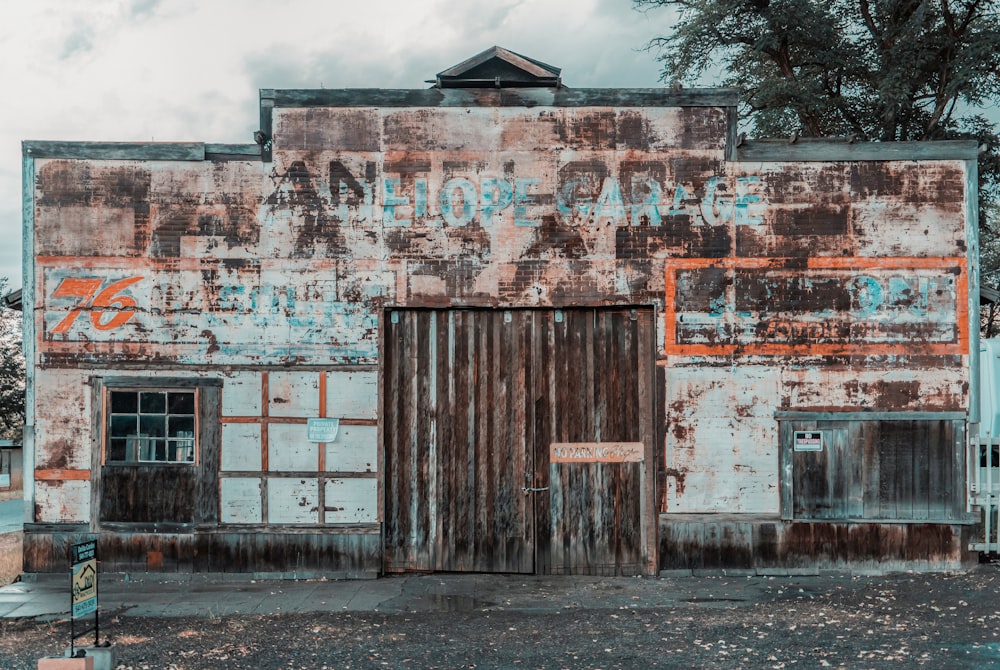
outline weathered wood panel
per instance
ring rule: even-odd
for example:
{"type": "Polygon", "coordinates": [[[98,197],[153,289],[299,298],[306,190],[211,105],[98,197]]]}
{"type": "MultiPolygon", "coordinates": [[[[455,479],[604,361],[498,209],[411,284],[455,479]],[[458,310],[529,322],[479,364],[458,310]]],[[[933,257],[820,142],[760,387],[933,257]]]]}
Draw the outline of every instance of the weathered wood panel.
{"type": "Polygon", "coordinates": [[[645,516],[649,462],[646,452],[652,431],[652,393],[639,389],[651,383],[653,322],[651,310],[579,309],[557,311],[508,310],[392,311],[386,333],[386,565],[389,570],[451,570],[617,574],[645,573],[650,552],[645,516]],[[559,464],[549,471],[549,450],[551,443],[638,443],[638,462],[559,464]]]}
{"type": "Polygon", "coordinates": [[[261,432],[261,425],[244,423],[223,423],[220,428],[221,432],[221,471],[262,471],[261,432]]]}
{"type": "Polygon", "coordinates": [[[715,569],[737,569],[769,572],[792,571],[796,570],[815,573],[823,569],[896,571],[901,570],[955,570],[973,567],[978,556],[967,548],[975,527],[967,524],[933,524],[854,521],[806,522],[784,521],[747,515],[660,515],[659,565],[660,571],[715,569]]]}
{"type": "Polygon", "coordinates": [[[341,523],[355,524],[360,523],[375,523],[377,519],[377,480],[373,478],[342,478],[324,480],[324,521],[332,524],[341,523]]]}
{"type": "Polygon", "coordinates": [[[100,521],[149,522],[170,522],[191,523],[195,521],[198,471],[194,466],[184,465],[111,465],[102,467],[100,475],[101,487],[100,521]]]}
{"type": "Polygon", "coordinates": [[[558,385],[552,398],[556,419],[552,441],[560,443],[564,458],[553,459],[550,469],[550,562],[539,569],[568,574],[644,574],[649,551],[645,543],[643,489],[653,465],[646,462],[643,442],[652,434],[645,428],[652,420],[652,403],[644,407],[642,385],[652,378],[641,370],[653,367],[648,348],[653,336],[652,313],[647,310],[563,310],[562,323],[555,322],[553,356],[561,379],[580,379],[579,385],[558,385]],[[638,448],[629,448],[614,443],[633,443],[638,448]]]}
{"type": "Polygon", "coordinates": [[[267,483],[267,518],[270,523],[279,524],[318,524],[320,519],[319,482],[317,478],[292,477],[270,477],[267,483]]]}
{"type": "Polygon", "coordinates": [[[377,426],[342,425],[339,428],[336,441],[326,443],[325,465],[327,471],[336,472],[377,472],[379,460],[377,426]]]}
{"type": "Polygon", "coordinates": [[[786,420],[782,422],[782,460],[791,463],[790,481],[783,481],[783,502],[794,519],[873,519],[919,521],[961,520],[965,518],[964,467],[956,469],[955,444],[962,444],[963,422],[954,420],[855,420],[848,421],[786,420]],[[818,451],[796,451],[793,447],[794,431],[814,431],[823,435],[823,448],[818,451]]]}
{"type": "Polygon", "coordinates": [[[387,370],[386,402],[395,415],[386,414],[386,569],[530,572],[534,569],[534,523],[531,499],[520,490],[531,480],[530,425],[523,350],[525,329],[534,317],[532,312],[393,311],[386,335],[387,360],[402,363],[387,370]]]}
{"type": "Polygon", "coordinates": [[[180,572],[253,573],[280,578],[372,578],[380,573],[381,543],[377,528],[357,527],[346,532],[303,533],[295,534],[278,532],[265,528],[221,532],[214,530],[180,533],[69,532],[56,530],[28,529],[24,536],[24,568],[26,572],[68,572],[69,547],[74,543],[97,538],[101,572],[113,573],[180,572]]]}
{"type": "Polygon", "coordinates": [[[251,477],[223,477],[220,482],[220,522],[226,524],[259,524],[263,522],[263,513],[261,485],[263,479],[251,477]]]}

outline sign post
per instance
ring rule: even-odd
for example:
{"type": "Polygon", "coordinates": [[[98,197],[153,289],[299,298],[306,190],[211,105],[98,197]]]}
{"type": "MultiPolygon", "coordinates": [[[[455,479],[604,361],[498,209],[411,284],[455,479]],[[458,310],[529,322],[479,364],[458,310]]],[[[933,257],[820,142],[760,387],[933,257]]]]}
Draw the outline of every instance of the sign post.
{"type": "Polygon", "coordinates": [[[77,633],[75,627],[76,619],[94,613],[94,647],[98,646],[99,638],[98,583],[96,539],[71,545],[71,641],[70,656],[75,658],[75,639],[89,633],[91,629],[86,629],[77,633]]]}

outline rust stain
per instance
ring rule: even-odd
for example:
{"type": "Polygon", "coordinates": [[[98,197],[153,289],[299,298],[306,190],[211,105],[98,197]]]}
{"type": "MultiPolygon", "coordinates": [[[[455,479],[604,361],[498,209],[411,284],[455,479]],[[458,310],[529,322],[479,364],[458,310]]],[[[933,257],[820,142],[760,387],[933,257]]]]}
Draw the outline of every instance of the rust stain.
{"type": "Polygon", "coordinates": [[[678,496],[683,495],[685,490],[685,482],[687,471],[673,468],[667,468],[665,471],[666,476],[674,479],[675,483],[675,489],[678,496]]]}

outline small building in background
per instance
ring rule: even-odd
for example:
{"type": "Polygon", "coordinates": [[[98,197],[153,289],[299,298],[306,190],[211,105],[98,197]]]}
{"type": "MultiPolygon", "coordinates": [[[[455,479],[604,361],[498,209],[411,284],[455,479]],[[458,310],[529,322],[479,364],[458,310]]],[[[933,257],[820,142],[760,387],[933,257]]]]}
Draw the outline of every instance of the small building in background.
{"type": "Polygon", "coordinates": [[[23,476],[22,453],[21,445],[15,443],[11,440],[0,440],[0,501],[20,499],[23,493],[23,476]]]}
{"type": "Polygon", "coordinates": [[[737,140],[737,96],[733,90],[575,89],[563,86],[560,69],[495,47],[441,73],[429,90],[262,90],[255,145],[24,142],[27,369],[26,487],[35,515],[24,529],[26,571],[64,571],[69,544],[96,537],[104,571],[254,572],[275,575],[371,576],[400,570],[568,574],[650,574],[679,569],[954,569],[973,562],[974,519],[967,511],[967,433],[978,412],[977,148],[974,142],[884,143],[737,140]]]}

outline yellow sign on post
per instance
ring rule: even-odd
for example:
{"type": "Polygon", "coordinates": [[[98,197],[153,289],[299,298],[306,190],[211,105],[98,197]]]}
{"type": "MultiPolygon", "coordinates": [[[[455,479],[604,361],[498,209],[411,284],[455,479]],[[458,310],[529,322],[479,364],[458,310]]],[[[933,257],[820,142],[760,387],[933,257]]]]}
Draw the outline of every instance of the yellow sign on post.
{"type": "Polygon", "coordinates": [[[71,587],[72,593],[72,614],[74,618],[93,613],[97,610],[97,574],[96,541],[90,541],[73,546],[71,587]]]}
{"type": "Polygon", "coordinates": [[[96,576],[97,570],[97,563],[95,558],[73,566],[72,587],[72,613],[74,617],[80,617],[95,612],[97,608],[97,580],[96,576]]]}

